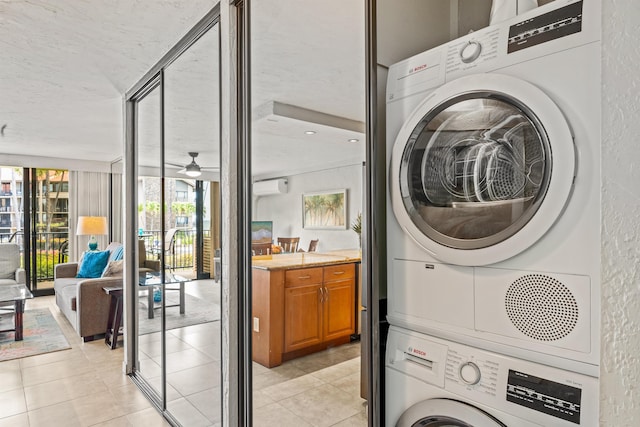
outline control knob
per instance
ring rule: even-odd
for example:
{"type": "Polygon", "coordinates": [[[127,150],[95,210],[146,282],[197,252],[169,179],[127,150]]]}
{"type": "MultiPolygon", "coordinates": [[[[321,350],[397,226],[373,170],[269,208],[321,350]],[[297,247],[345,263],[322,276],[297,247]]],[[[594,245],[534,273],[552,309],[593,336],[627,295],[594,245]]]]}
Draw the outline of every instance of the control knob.
{"type": "Polygon", "coordinates": [[[474,61],[479,57],[482,50],[482,45],[476,41],[470,40],[463,46],[459,53],[461,61],[464,63],[470,63],[474,61]]]}
{"type": "Polygon", "coordinates": [[[481,372],[479,368],[475,363],[471,362],[466,362],[460,365],[459,371],[459,375],[463,382],[469,385],[474,385],[480,382],[481,376],[481,372]]]}

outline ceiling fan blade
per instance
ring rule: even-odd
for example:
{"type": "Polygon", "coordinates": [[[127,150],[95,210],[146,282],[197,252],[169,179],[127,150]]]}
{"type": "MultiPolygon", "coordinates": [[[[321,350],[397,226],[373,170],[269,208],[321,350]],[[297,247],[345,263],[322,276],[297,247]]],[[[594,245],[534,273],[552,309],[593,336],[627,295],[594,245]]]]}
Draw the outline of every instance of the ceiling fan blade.
{"type": "Polygon", "coordinates": [[[179,164],[167,162],[165,162],[165,165],[167,165],[180,168],[184,168],[185,166],[183,164],[179,164]]]}

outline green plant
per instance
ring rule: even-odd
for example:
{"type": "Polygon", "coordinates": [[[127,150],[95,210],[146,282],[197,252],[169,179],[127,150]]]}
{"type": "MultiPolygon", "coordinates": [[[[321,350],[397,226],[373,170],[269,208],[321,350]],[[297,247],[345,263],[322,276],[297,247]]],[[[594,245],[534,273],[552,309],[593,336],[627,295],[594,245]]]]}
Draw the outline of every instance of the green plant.
{"type": "Polygon", "coordinates": [[[358,234],[359,238],[361,236],[362,218],[362,214],[358,213],[355,220],[351,223],[351,229],[358,234]]]}

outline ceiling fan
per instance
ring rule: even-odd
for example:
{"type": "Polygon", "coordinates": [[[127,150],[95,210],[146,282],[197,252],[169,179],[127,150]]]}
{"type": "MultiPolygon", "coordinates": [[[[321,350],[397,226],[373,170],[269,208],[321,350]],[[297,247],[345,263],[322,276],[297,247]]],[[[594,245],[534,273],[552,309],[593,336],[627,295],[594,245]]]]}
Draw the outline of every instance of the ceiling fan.
{"type": "Polygon", "coordinates": [[[178,167],[183,168],[177,172],[180,173],[185,174],[188,176],[194,178],[200,176],[203,170],[217,170],[220,168],[214,167],[202,167],[196,163],[195,159],[200,154],[197,152],[188,152],[188,155],[192,158],[191,162],[186,165],[183,165],[171,163],[166,163],[169,165],[178,167]]]}

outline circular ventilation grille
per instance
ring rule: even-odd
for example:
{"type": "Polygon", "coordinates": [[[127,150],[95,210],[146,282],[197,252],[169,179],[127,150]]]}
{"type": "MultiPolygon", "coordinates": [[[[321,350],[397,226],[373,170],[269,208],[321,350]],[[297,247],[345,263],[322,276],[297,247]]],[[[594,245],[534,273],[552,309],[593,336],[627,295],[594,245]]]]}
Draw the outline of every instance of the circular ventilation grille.
{"type": "Polygon", "coordinates": [[[563,338],[573,331],[578,319],[578,306],[572,293],[564,284],[551,277],[538,274],[532,274],[521,277],[511,284],[505,296],[505,306],[509,318],[516,328],[530,338],[543,341],[553,341],[563,338]]]}

